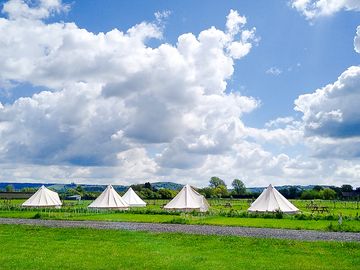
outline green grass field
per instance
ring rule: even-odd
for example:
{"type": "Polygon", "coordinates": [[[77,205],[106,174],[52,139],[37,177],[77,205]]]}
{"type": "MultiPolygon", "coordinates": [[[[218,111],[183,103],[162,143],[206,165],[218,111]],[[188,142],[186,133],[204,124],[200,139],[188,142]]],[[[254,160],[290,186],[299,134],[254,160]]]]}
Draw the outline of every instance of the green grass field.
{"type": "Polygon", "coordinates": [[[329,206],[331,213],[316,213],[313,217],[306,207],[309,201],[293,201],[305,214],[302,220],[290,215],[285,215],[282,219],[270,218],[241,216],[242,213],[246,213],[249,201],[245,200],[223,200],[210,200],[211,206],[211,213],[206,215],[198,215],[194,216],[190,214],[167,213],[160,208],[168,201],[161,200],[148,201],[148,206],[144,209],[135,209],[130,212],[102,211],[96,212],[87,210],[88,201],[83,201],[79,204],[73,201],[65,201],[65,207],[59,210],[45,209],[24,209],[19,207],[23,201],[21,200],[15,200],[8,202],[0,202],[0,217],[23,218],[33,218],[37,215],[37,218],[48,219],[77,220],[120,221],[143,222],[171,223],[200,224],[228,226],[242,226],[257,227],[278,228],[319,230],[326,231],[345,231],[360,232],[360,221],[358,217],[357,202],[342,202],[322,201],[315,201],[318,205],[329,206]],[[342,213],[344,217],[342,226],[338,226],[337,217],[338,213],[342,213]],[[225,207],[226,203],[231,203],[231,208],[225,207]],[[228,217],[232,211],[237,215],[228,217]],[[7,204],[11,208],[6,208],[7,204]],[[36,214],[40,213],[40,217],[36,214]],[[147,211],[150,213],[143,213],[147,211]]]}
{"type": "Polygon", "coordinates": [[[164,233],[153,233],[107,230],[51,228],[12,225],[0,225],[0,269],[7,269],[304,269],[357,269],[360,264],[360,243],[314,242],[266,239],[244,238],[229,236],[206,236],[164,233]]]}

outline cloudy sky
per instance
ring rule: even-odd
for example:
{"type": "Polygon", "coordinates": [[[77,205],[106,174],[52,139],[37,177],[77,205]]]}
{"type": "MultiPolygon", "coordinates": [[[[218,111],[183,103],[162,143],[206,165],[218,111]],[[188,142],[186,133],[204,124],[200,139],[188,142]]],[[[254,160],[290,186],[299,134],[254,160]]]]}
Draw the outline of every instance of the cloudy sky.
{"type": "Polygon", "coordinates": [[[241,178],[247,186],[263,186],[269,184],[350,184],[360,187],[360,0],[206,1],[137,1],[9,0],[0,3],[0,181],[15,182],[59,182],[131,184],[147,181],[170,181],[205,186],[211,176],[220,176],[229,185],[234,178],[241,178]]]}

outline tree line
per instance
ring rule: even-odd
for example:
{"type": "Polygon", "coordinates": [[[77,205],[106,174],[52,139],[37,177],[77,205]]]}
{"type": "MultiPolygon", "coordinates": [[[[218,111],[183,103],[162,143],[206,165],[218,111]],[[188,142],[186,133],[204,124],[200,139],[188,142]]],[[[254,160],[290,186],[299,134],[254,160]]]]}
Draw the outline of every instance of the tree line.
{"type": "MultiPolygon", "coordinates": [[[[312,199],[323,199],[327,200],[340,199],[344,199],[346,196],[355,192],[358,199],[360,195],[360,188],[355,189],[350,185],[343,185],[339,187],[332,186],[328,187],[319,186],[317,185],[311,189],[303,190],[300,188],[295,186],[279,189],[279,192],[288,199],[303,199],[307,200],[312,199]]],[[[224,180],[218,177],[214,176],[210,178],[208,186],[203,188],[196,188],[196,190],[207,198],[256,198],[260,193],[248,191],[244,183],[239,179],[234,179],[231,184],[232,189],[229,190],[224,180]]],[[[147,183],[131,185],[134,191],[143,199],[172,199],[179,191],[163,188],[158,189],[152,186],[150,182],[145,182],[147,183]]],[[[60,197],[64,199],[70,196],[79,195],[86,200],[92,200],[99,196],[101,192],[87,191],[80,185],[78,185],[74,188],[69,188],[65,191],[59,193],[60,197]]],[[[36,192],[37,189],[33,188],[24,188],[20,191],[29,193],[36,192]]],[[[11,184],[5,187],[5,192],[15,192],[14,188],[11,184]]],[[[123,196],[124,191],[117,191],[123,196]]]]}

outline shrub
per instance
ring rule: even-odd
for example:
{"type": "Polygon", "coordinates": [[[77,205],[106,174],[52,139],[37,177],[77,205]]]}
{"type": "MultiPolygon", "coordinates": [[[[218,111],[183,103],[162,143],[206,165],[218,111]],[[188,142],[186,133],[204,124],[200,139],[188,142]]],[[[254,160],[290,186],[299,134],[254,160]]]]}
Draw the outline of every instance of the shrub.
{"type": "Polygon", "coordinates": [[[40,213],[36,213],[33,217],[33,219],[41,219],[42,215],[40,213]]]}

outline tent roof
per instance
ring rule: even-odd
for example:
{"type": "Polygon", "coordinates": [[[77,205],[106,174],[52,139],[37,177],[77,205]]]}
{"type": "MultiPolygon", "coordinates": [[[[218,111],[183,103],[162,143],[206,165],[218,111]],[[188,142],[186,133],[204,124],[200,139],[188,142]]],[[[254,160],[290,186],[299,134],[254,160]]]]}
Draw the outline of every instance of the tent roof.
{"type": "Polygon", "coordinates": [[[127,209],[129,206],[120,196],[111,185],[108,185],[106,189],[99,195],[99,197],[94,200],[88,207],[91,208],[111,208],[115,209],[116,208],[123,209],[127,209]]]}
{"type": "Polygon", "coordinates": [[[22,204],[22,206],[33,207],[45,207],[60,206],[63,204],[62,203],[59,197],[58,193],[55,192],[50,190],[43,185],[31,196],[31,197],[22,204]]]}
{"type": "Polygon", "coordinates": [[[134,191],[131,187],[127,190],[127,191],[122,197],[122,198],[128,205],[133,206],[146,206],[146,202],[143,201],[134,191]]]}
{"type": "Polygon", "coordinates": [[[189,185],[187,183],[182,189],[168,204],[164,206],[164,209],[175,209],[182,210],[197,209],[203,212],[207,211],[209,207],[209,205],[207,201],[204,196],[200,194],[196,191],[189,185]]]}
{"type": "Polygon", "coordinates": [[[278,210],[279,210],[285,213],[295,213],[299,211],[299,209],[297,208],[290,202],[281,194],[270,184],[260,195],[257,199],[253,202],[248,210],[250,212],[274,212],[278,210]]]}

